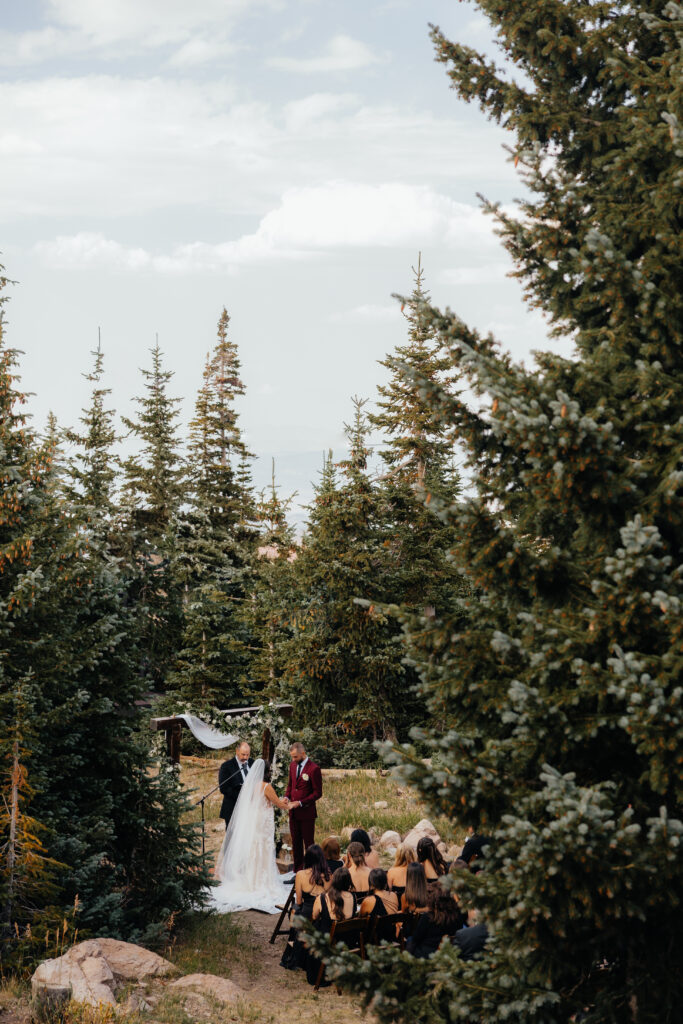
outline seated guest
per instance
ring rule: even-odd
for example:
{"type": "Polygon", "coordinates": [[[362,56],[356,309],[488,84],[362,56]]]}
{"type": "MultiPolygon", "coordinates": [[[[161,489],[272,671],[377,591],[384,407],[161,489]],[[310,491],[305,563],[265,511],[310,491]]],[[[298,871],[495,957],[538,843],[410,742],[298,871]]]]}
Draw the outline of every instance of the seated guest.
{"type": "Polygon", "coordinates": [[[461,952],[461,959],[466,960],[475,958],[477,954],[483,951],[488,937],[488,932],[485,923],[478,923],[467,927],[463,927],[456,932],[452,940],[453,944],[459,948],[461,952]]]}
{"type": "Polygon", "coordinates": [[[364,847],[358,842],[352,842],[348,845],[345,861],[352,880],[352,886],[358,900],[362,900],[369,893],[369,878],[370,870],[366,864],[364,847]]]}
{"type": "Polygon", "coordinates": [[[364,849],[366,860],[366,864],[369,869],[377,868],[380,866],[379,859],[377,852],[373,850],[369,835],[365,830],[358,828],[353,831],[350,838],[350,842],[354,842],[361,843],[364,849]]]}
{"type": "Polygon", "coordinates": [[[436,951],[445,936],[453,937],[464,925],[465,919],[452,895],[439,888],[430,889],[428,900],[428,911],[420,916],[406,944],[406,949],[416,957],[424,959],[436,951]]]}
{"type": "Polygon", "coordinates": [[[313,844],[307,848],[304,857],[304,868],[297,872],[295,876],[295,892],[296,912],[310,919],[315,897],[330,887],[332,874],[329,868],[322,849],[318,844],[313,844]]]}
{"type": "Polygon", "coordinates": [[[406,876],[406,888],[401,900],[401,910],[415,916],[404,923],[403,933],[407,937],[412,933],[417,922],[417,916],[426,913],[428,908],[428,889],[423,866],[416,861],[408,865],[406,876]]]}
{"type": "MultiPolygon", "coordinates": [[[[307,848],[304,857],[304,868],[297,872],[295,878],[295,916],[311,919],[315,899],[330,886],[332,874],[329,869],[321,847],[315,843],[307,848]]],[[[300,931],[294,925],[290,928],[287,943],[279,964],[287,969],[294,970],[305,965],[305,949],[298,936],[300,931]]]]}
{"type": "Polygon", "coordinates": [[[464,861],[472,872],[475,873],[481,869],[482,864],[475,865],[476,861],[482,859],[484,848],[491,843],[490,837],[474,833],[474,834],[468,837],[458,859],[464,861]]]}
{"type": "Polygon", "coordinates": [[[410,846],[403,844],[398,847],[395,855],[394,864],[389,870],[387,876],[389,889],[395,893],[400,901],[401,897],[405,891],[407,870],[409,865],[415,861],[416,854],[410,846]]]}
{"type": "Polygon", "coordinates": [[[422,864],[424,868],[426,877],[428,883],[434,881],[448,873],[448,868],[443,857],[430,837],[423,837],[418,842],[416,851],[418,862],[422,864]]]}
{"type": "MultiPolygon", "coordinates": [[[[377,868],[370,871],[369,880],[370,895],[363,900],[360,909],[360,916],[368,917],[372,919],[384,917],[399,912],[399,906],[398,899],[395,893],[388,891],[387,873],[382,869],[377,868]]],[[[382,929],[378,923],[377,930],[377,938],[390,941],[396,936],[382,929]]]]}
{"type": "Polygon", "coordinates": [[[344,866],[341,856],[340,843],[336,837],[331,836],[324,840],[322,844],[322,849],[326,859],[328,867],[331,873],[344,866]]]}
{"type": "MultiPolygon", "coordinates": [[[[330,885],[326,892],[316,897],[313,907],[312,918],[318,931],[329,933],[334,921],[344,921],[353,917],[355,908],[355,900],[350,891],[351,887],[351,876],[349,871],[343,867],[335,871],[332,877],[330,885]]],[[[306,967],[307,979],[310,984],[315,985],[320,965],[320,959],[309,951],[306,960],[306,967]]]]}

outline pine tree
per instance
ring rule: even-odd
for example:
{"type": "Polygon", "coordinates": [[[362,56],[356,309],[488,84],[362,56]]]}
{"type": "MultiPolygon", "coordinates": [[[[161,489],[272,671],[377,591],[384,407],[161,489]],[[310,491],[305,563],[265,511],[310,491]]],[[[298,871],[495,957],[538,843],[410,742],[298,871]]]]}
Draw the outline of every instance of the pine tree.
{"type": "MultiPolygon", "coordinates": [[[[112,557],[107,544],[108,526],[100,513],[107,505],[107,493],[101,488],[96,514],[86,521],[79,488],[76,508],[65,500],[50,441],[40,444],[26,423],[23,395],[17,389],[16,354],[4,346],[4,325],[0,319],[0,471],[3,481],[0,506],[0,703],[4,722],[16,723],[8,734],[11,788],[16,785],[14,823],[24,815],[25,832],[43,840],[46,856],[63,865],[54,902],[65,909],[81,898],[81,927],[124,937],[140,937],[145,929],[155,932],[171,911],[185,908],[206,882],[192,827],[179,821],[184,802],[176,781],[152,773],[148,749],[139,730],[140,713],[136,705],[145,682],[138,672],[137,633],[134,612],[128,599],[130,578],[118,559],[112,557]],[[166,864],[151,887],[137,867],[147,861],[166,864]],[[46,831],[40,832],[26,820],[26,798],[31,795],[30,815],[46,831]],[[19,695],[28,710],[20,714],[19,695]]],[[[26,848],[27,855],[42,857],[39,847],[26,848]]],[[[9,875],[4,871],[0,885],[6,893],[9,875]]]]}
{"type": "MultiPolygon", "coordinates": [[[[442,348],[438,333],[426,313],[430,299],[424,285],[424,274],[420,253],[414,273],[414,290],[401,306],[409,329],[407,344],[397,346],[394,354],[380,363],[390,371],[389,383],[379,387],[378,412],[369,416],[370,423],[385,434],[380,456],[385,468],[380,480],[391,559],[391,574],[387,578],[386,602],[399,608],[398,621],[411,614],[425,617],[427,621],[449,609],[463,611],[462,598],[467,590],[449,555],[456,537],[453,524],[437,514],[436,506],[448,508],[459,500],[460,480],[454,465],[455,448],[439,406],[432,401],[434,396],[453,395],[457,377],[448,354],[442,348]]],[[[416,698],[417,672],[409,665],[404,680],[404,716],[413,724],[424,723],[424,703],[416,698]]]]}
{"type": "Polygon", "coordinates": [[[309,527],[292,568],[290,625],[294,636],[284,647],[286,659],[282,695],[293,702],[301,723],[327,731],[330,743],[349,732],[359,739],[393,736],[402,719],[405,699],[403,653],[397,641],[397,626],[372,604],[381,600],[387,591],[391,560],[381,496],[368,470],[367,419],[363,409],[365,402],[355,398],[354,423],[346,427],[350,456],[339,464],[341,480],[329,455],[310,512],[309,527]],[[356,599],[365,599],[369,604],[362,608],[356,599]]]}
{"type": "Polygon", "coordinates": [[[141,450],[123,463],[124,478],[121,500],[124,521],[123,528],[129,539],[130,554],[137,566],[139,584],[136,593],[145,667],[156,689],[165,689],[167,671],[177,654],[182,626],[181,595],[172,569],[175,552],[177,518],[185,491],[184,471],[180,461],[177,423],[179,399],[170,398],[166,392],[174,373],[163,369],[159,340],[151,351],[152,368],[142,371],[146,394],[136,399],[138,414],[136,419],[123,417],[124,424],[141,444],[141,450]]]}
{"type": "Polygon", "coordinates": [[[82,433],[72,430],[65,431],[66,439],[76,447],[76,453],[69,459],[66,492],[69,499],[83,510],[83,516],[110,517],[114,511],[114,490],[118,461],[113,452],[113,448],[118,439],[114,424],[115,412],[105,407],[107,398],[112,390],[101,387],[104,371],[104,354],[98,340],[98,348],[91,353],[94,358],[93,370],[84,376],[92,385],[90,406],[83,410],[80,421],[83,426],[82,433]]]}
{"type": "Polygon", "coordinates": [[[173,372],[162,368],[162,354],[157,340],[155,347],[151,349],[152,367],[148,370],[141,370],[146,393],[135,400],[138,406],[138,419],[123,418],[124,424],[141,444],[141,450],[123,463],[124,478],[122,499],[133,519],[136,528],[151,552],[163,552],[173,522],[184,496],[183,471],[180,463],[177,419],[181,400],[167,396],[167,388],[173,377],[173,372]]]}
{"type": "Polygon", "coordinates": [[[174,695],[198,708],[207,703],[228,706],[240,700],[248,683],[251,640],[240,607],[250,591],[250,568],[257,535],[253,523],[253,502],[248,464],[252,457],[242,438],[234,401],[245,393],[236,345],[228,339],[229,316],[224,308],[218,323],[217,344],[207,359],[190,429],[189,455],[190,491],[188,506],[180,520],[174,573],[183,591],[185,625],[171,681],[174,695]]]}
{"type": "Polygon", "coordinates": [[[415,639],[426,704],[440,709],[447,726],[443,734],[423,736],[444,767],[432,772],[406,750],[391,755],[432,806],[493,837],[479,874],[459,873],[451,880],[464,907],[476,906],[492,937],[482,959],[464,963],[449,943],[429,961],[410,961],[387,951],[343,967],[350,985],[371,996],[373,1010],[381,1021],[458,1022],[669,1022],[678,1021],[683,994],[680,969],[682,876],[680,871],[682,710],[680,697],[683,534],[683,407],[680,191],[681,10],[675,4],[478,1],[498,33],[508,59],[525,73],[522,85],[479,54],[434,32],[438,59],[447,64],[454,88],[516,134],[512,157],[523,169],[529,195],[518,218],[492,208],[531,303],[546,312],[554,332],[574,338],[573,358],[545,352],[528,371],[451,313],[428,313],[478,403],[434,393],[430,401],[450,419],[454,436],[467,447],[473,492],[449,516],[458,533],[454,556],[478,593],[477,614],[456,627],[447,615],[415,639]]]}
{"type": "Polygon", "coordinates": [[[273,460],[270,492],[262,492],[256,506],[256,521],[259,526],[259,541],[255,553],[252,570],[253,583],[248,597],[243,606],[243,612],[254,649],[250,667],[250,680],[248,693],[249,699],[280,699],[284,669],[284,644],[292,637],[288,621],[288,608],[291,590],[292,562],[298,556],[294,530],[287,518],[294,496],[283,500],[279,495],[275,480],[275,466],[273,460]]]}

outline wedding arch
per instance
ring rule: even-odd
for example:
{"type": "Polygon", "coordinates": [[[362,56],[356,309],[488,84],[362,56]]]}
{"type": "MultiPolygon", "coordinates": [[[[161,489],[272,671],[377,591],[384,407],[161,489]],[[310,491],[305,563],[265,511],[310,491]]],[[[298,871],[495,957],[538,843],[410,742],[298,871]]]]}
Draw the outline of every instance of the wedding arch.
{"type": "Polygon", "coordinates": [[[221,749],[234,745],[238,739],[247,739],[253,746],[258,736],[261,741],[261,756],[272,761],[276,755],[278,746],[289,742],[289,731],[284,727],[283,720],[291,717],[293,709],[291,704],[278,704],[271,703],[258,706],[214,710],[200,718],[189,712],[169,717],[151,718],[150,723],[151,729],[156,732],[165,732],[167,753],[171,763],[179,764],[182,728],[188,728],[199,742],[211,749],[221,749]],[[222,731],[226,724],[228,719],[233,731],[229,733],[222,731]]]}

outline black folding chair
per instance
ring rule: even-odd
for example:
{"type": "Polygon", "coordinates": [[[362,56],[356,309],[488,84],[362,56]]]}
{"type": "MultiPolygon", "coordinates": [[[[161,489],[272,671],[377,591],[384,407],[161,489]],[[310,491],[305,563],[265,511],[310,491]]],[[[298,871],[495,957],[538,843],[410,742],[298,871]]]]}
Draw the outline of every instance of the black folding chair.
{"type": "MultiPolygon", "coordinates": [[[[333,921],[328,940],[332,946],[340,942],[345,942],[352,937],[352,944],[349,948],[349,952],[358,953],[363,961],[366,957],[365,939],[371,923],[369,918],[351,918],[345,921],[333,921]]],[[[321,961],[313,991],[318,991],[321,983],[325,967],[324,963],[321,961]]]]}
{"type": "Polygon", "coordinates": [[[293,905],[295,900],[295,884],[292,884],[292,888],[282,909],[274,930],[270,939],[270,944],[274,944],[277,937],[282,934],[289,934],[289,925],[283,929],[282,925],[285,919],[291,911],[293,905]]]}
{"type": "Polygon", "coordinates": [[[373,926],[367,941],[371,944],[378,944],[383,941],[401,950],[405,950],[405,938],[403,932],[403,926],[410,916],[407,911],[381,916],[376,915],[372,920],[373,926]]]}

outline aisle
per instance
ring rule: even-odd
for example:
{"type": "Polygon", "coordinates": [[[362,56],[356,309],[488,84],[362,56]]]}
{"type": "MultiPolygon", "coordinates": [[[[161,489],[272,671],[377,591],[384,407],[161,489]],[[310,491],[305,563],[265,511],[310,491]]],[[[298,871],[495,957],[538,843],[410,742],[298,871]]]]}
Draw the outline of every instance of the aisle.
{"type": "Polygon", "coordinates": [[[338,996],[334,988],[321,989],[316,995],[308,984],[304,973],[283,970],[279,965],[286,937],[280,936],[272,946],[268,941],[278,918],[248,910],[233,915],[250,935],[250,946],[258,968],[255,974],[240,963],[230,975],[231,979],[243,989],[250,1003],[260,1005],[264,1012],[264,1022],[272,1018],[273,1024],[290,1024],[294,1021],[309,1024],[353,1024],[361,1019],[361,1011],[347,995],[338,996]]]}

